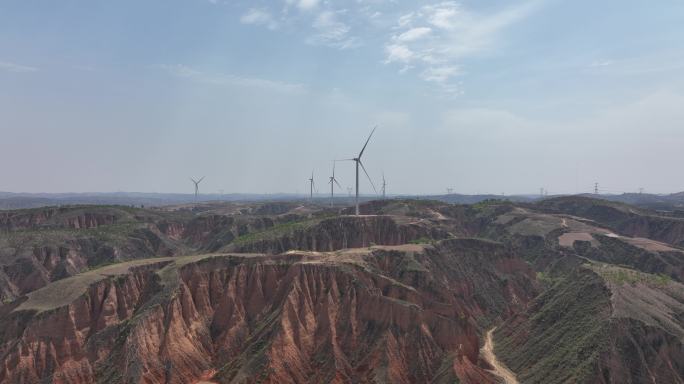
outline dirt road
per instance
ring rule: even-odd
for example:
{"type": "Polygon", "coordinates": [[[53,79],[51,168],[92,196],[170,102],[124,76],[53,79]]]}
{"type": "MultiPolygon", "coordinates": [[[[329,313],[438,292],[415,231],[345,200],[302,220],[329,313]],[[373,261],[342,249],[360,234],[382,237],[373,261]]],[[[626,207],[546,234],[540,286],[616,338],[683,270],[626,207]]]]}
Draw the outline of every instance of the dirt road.
{"type": "Polygon", "coordinates": [[[481,351],[483,358],[488,361],[493,368],[490,372],[503,379],[503,384],[519,384],[514,373],[506,367],[503,363],[499,361],[494,353],[494,348],[493,333],[497,327],[495,327],[486,332],[485,343],[481,351]]]}

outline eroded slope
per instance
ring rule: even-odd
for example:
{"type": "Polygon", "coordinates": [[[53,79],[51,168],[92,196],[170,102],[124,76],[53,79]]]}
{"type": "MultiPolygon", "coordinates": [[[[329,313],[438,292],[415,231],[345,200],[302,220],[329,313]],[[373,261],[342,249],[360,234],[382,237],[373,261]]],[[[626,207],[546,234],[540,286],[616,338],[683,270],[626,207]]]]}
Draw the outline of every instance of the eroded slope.
{"type": "Polygon", "coordinates": [[[0,381],[38,381],[47,378],[66,383],[115,382],[184,383],[208,376],[219,382],[452,382],[479,383],[494,382],[493,376],[480,366],[479,348],[482,326],[510,313],[520,312],[536,292],[533,273],[525,263],[496,243],[474,240],[450,240],[431,246],[410,245],[346,250],[332,253],[294,252],[278,255],[211,255],[166,259],[114,270],[89,272],[88,276],[75,276],[36,291],[26,301],[3,307],[0,381]],[[84,288],[79,296],[64,286],[84,288]],[[87,286],[74,280],[89,278],[87,286]]]}

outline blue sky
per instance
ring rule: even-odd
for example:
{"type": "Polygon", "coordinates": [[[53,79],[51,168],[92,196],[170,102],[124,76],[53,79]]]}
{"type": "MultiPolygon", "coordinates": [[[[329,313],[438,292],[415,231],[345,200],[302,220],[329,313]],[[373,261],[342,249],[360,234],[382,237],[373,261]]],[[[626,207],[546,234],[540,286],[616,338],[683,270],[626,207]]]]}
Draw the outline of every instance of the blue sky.
{"type": "MultiPolygon", "coordinates": [[[[667,192],[684,190],[680,167],[684,160],[684,4],[680,1],[573,1],[550,0],[506,1],[276,0],[272,1],[208,0],[174,0],[154,1],[0,0],[0,131],[2,138],[0,190],[37,192],[106,191],[193,192],[188,176],[205,176],[204,192],[304,192],[312,168],[322,190],[334,159],[354,156],[374,124],[380,126],[367,151],[366,166],[377,183],[384,171],[390,193],[437,193],[449,186],[462,193],[533,193],[543,186],[552,194],[590,191],[595,180],[609,190],[667,192]]],[[[353,184],[352,163],[338,164],[338,176],[344,187],[353,184]]],[[[372,192],[369,184],[362,184],[363,192],[372,192]]]]}

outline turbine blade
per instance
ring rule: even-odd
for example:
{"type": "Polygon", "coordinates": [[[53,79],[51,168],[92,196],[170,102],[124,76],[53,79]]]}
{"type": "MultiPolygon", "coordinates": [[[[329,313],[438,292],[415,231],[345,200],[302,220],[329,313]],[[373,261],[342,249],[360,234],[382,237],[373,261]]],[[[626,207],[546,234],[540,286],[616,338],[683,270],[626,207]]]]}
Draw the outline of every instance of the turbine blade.
{"type": "Polygon", "coordinates": [[[189,179],[194,183],[197,183],[197,181],[190,177],[189,179]]]}
{"type": "Polygon", "coordinates": [[[333,180],[337,186],[341,189],[343,188],[341,186],[336,179],[333,179],[333,180]]]}
{"type": "Polygon", "coordinates": [[[358,156],[359,158],[360,159],[368,144],[373,134],[377,127],[378,126],[375,126],[372,131],[358,156]]]}
{"type": "Polygon", "coordinates": [[[371,179],[364,166],[362,162],[360,160],[359,163],[361,166],[368,179],[371,184],[373,189],[377,195],[377,191],[372,180],[371,179]]]}
{"type": "Polygon", "coordinates": [[[197,183],[199,184],[205,177],[204,175],[203,177],[198,180],[197,183]]]}

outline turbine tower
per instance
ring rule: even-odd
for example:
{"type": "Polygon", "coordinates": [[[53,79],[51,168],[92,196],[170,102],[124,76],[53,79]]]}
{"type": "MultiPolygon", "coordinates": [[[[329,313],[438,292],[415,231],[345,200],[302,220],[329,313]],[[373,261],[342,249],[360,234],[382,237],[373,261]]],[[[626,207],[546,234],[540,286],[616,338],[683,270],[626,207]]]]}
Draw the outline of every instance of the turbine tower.
{"type": "Polygon", "coordinates": [[[383,181],[381,189],[382,193],[382,199],[384,200],[386,197],[386,186],[387,184],[384,176],[384,172],[383,171],[382,177],[382,181],[383,181]]]}
{"type": "Polygon", "coordinates": [[[199,191],[199,186],[200,182],[206,177],[204,176],[198,180],[191,178],[189,179],[194,183],[195,193],[195,200],[197,200],[199,191]]]}
{"type": "Polygon", "coordinates": [[[333,165],[332,176],[329,177],[329,182],[331,190],[331,194],[330,207],[332,208],[334,205],[334,187],[335,183],[340,189],[342,189],[341,185],[340,185],[335,177],[335,161],[333,161],[333,165]]]}
{"type": "Polygon", "coordinates": [[[376,125],[373,129],[368,138],[357,157],[349,159],[343,159],[349,161],[354,161],[356,166],[355,181],[356,185],[355,204],[355,213],[358,217],[359,213],[359,167],[360,165],[372,186],[374,191],[377,193],[376,189],[362,162],[362,156],[373,134],[377,127],[376,125]]]}
{"type": "Polygon", "coordinates": [[[308,179],[308,180],[310,184],[310,200],[313,200],[313,194],[315,186],[313,169],[312,171],[311,178],[308,179]]]}

